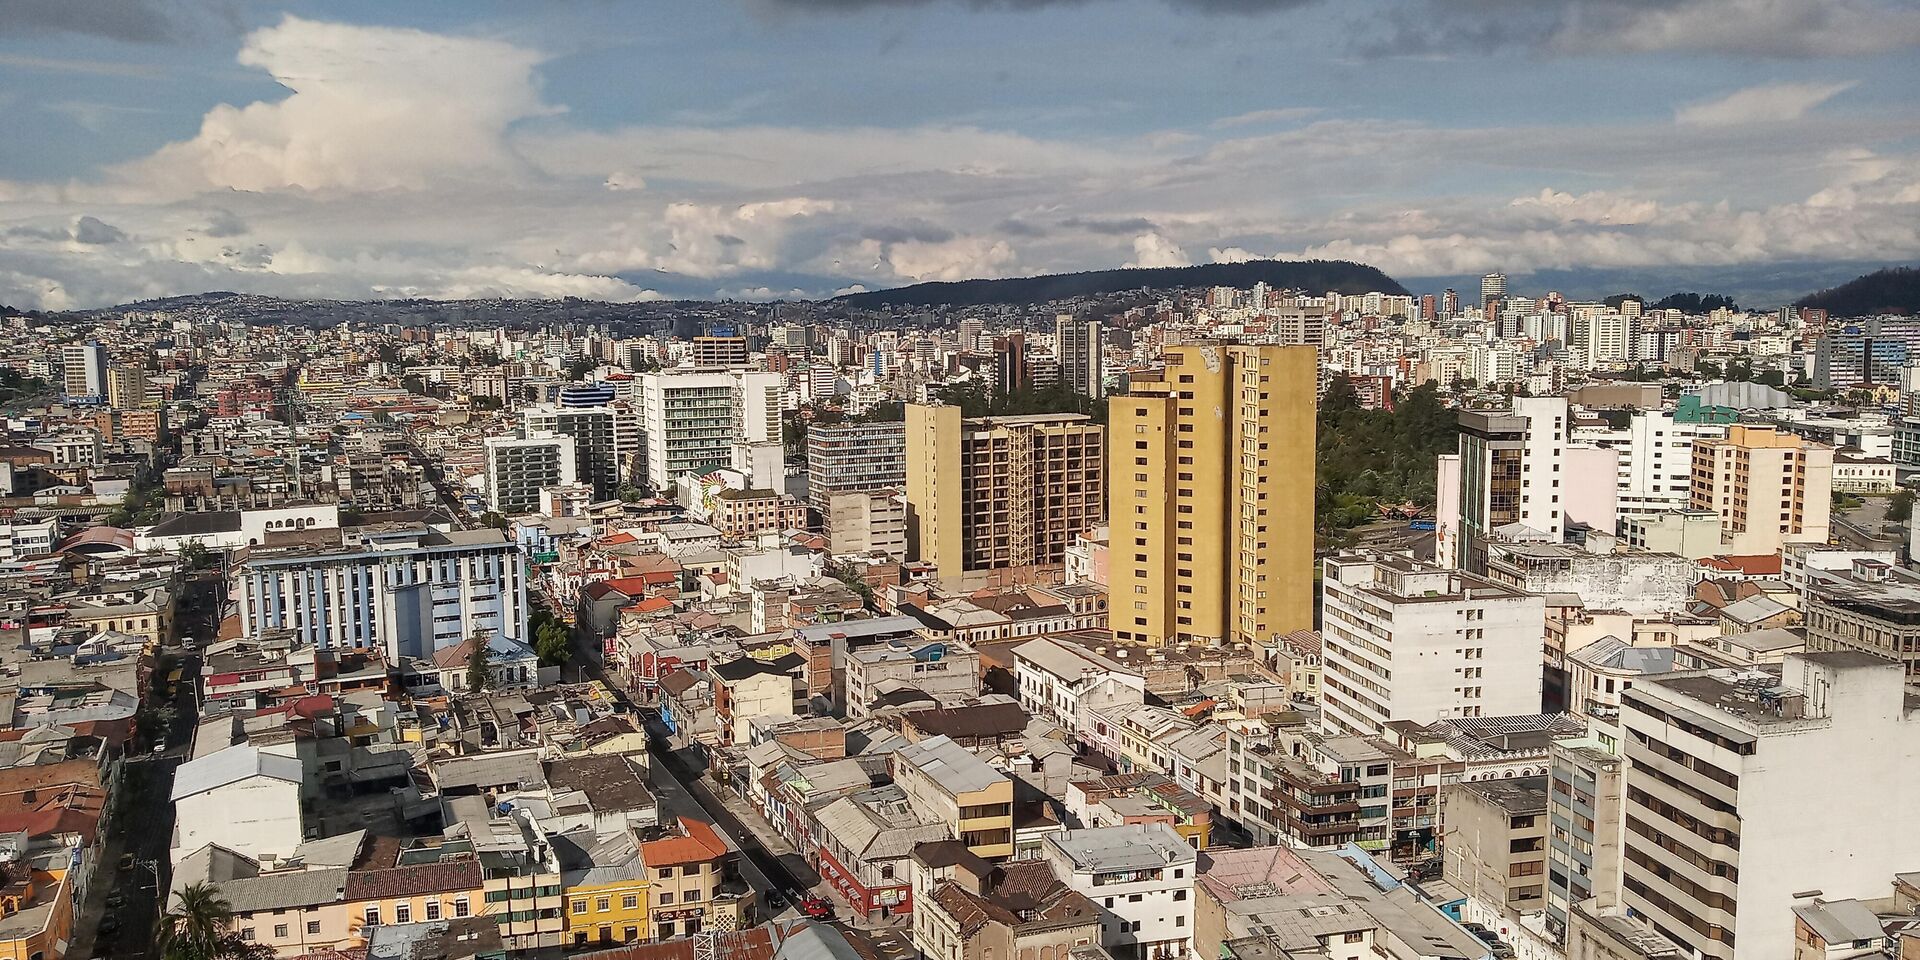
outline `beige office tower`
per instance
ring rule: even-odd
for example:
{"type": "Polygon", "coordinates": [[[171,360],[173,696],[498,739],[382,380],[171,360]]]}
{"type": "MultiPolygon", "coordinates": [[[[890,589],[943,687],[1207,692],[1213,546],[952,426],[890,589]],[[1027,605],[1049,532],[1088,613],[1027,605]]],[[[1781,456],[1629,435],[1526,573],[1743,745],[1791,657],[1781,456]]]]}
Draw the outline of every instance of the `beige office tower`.
{"type": "Polygon", "coordinates": [[[1186,642],[1262,644],[1281,634],[1313,627],[1316,348],[1309,346],[1197,343],[1166,347],[1162,372],[1131,377],[1129,394],[1110,398],[1110,623],[1116,639],[1158,645],[1186,642]]]}
{"type": "Polygon", "coordinates": [[[1105,508],[1104,429],[1083,414],[1050,414],[965,418],[956,406],[909,404],[906,409],[908,548],[910,558],[934,564],[941,583],[951,586],[1047,581],[1077,536],[1101,524],[1105,508]]]}

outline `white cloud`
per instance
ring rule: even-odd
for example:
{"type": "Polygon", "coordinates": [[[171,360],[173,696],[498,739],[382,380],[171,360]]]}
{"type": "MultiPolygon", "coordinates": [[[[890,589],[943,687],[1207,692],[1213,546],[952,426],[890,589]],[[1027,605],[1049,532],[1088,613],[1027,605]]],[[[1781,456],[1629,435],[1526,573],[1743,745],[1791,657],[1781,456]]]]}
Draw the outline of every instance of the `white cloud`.
{"type": "Polygon", "coordinates": [[[1211,125],[1215,130],[1245,126],[1284,123],[1310,118],[1322,112],[1320,107],[1286,107],[1251,111],[1215,120],[1211,125]]]}
{"type": "Polygon", "coordinates": [[[1544,187],[1537,195],[1518,198],[1510,202],[1509,209],[1515,213],[1537,216],[1540,220],[1567,224],[1580,223],[1625,225],[1652,222],[1660,212],[1660,203],[1650,199],[1626,197],[1599,191],[1576,195],[1544,187]]]}
{"type": "Polygon", "coordinates": [[[885,245],[883,257],[896,277],[914,281],[949,281],[1007,276],[1012,274],[1018,257],[1007,241],[975,236],[964,236],[937,242],[910,240],[885,245]]]}
{"type": "Polygon", "coordinates": [[[504,133],[515,121],[552,112],[540,99],[532,72],[544,55],[506,42],[434,34],[415,30],[316,22],[288,15],[277,25],[249,33],[238,57],[240,64],[264,70],[293,93],[280,101],[217,106],[204,117],[198,135],[117,170],[130,184],[184,191],[227,189],[246,191],[419,189],[450,179],[492,178],[516,172],[523,165],[506,144],[504,133]]]}
{"type": "Polygon", "coordinates": [[[1192,265],[1192,260],[1179,245],[1156,232],[1149,232],[1135,236],[1132,242],[1133,259],[1124,265],[1128,267],[1182,267],[1192,265]]]}
{"type": "Polygon", "coordinates": [[[1722,97],[1683,106],[1676,111],[1675,120],[1680,125],[1715,127],[1797,120],[1805,116],[1812,110],[1856,85],[1850,82],[1830,84],[1804,83],[1783,83],[1749,87],[1722,97]]]}

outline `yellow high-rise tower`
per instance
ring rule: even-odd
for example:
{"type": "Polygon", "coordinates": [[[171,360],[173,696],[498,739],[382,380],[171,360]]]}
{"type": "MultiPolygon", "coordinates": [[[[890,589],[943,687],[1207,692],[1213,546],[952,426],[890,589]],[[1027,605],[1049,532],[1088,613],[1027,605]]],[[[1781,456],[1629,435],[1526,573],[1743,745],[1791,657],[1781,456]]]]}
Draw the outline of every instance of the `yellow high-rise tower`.
{"type": "Polygon", "coordinates": [[[1109,616],[1115,639],[1158,645],[1183,642],[1264,644],[1277,635],[1312,628],[1317,354],[1314,346],[1197,343],[1167,347],[1160,377],[1132,375],[1128,393],[1109,400],[1109,616]]]}

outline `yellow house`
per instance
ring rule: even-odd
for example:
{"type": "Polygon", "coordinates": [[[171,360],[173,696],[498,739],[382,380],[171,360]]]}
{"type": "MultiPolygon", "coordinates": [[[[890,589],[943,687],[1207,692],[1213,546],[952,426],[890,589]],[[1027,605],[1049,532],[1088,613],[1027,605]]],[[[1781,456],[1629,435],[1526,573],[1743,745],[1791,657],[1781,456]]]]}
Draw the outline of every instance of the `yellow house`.
{"type": "Polygon", "coordinates": [[[58,956],[71,935],[72,921],[70,892],[66,880],[66,871],[51,872],[32,869],[0,890],[0,960],[33,960],[58,956]]]}
{"type": "Polygon", "coordinates": [[[725,842],[708,824],[691,820],[681,820],[681,834],[640,844],[643,866],[649,873],[652,931],[650,938],[664,940],[698,933],[703,929],[724,928],[728,919],[739,924],[739,901],[723,901],[722,890],[725,863],[729,853],[725,842]]]}
{"type": "Polygon", "coordinates": [[[597,836],[565,834],[553,838],[562,864],[562,882],[566,899],[567,943],[574,948],[638,942],[649,938],[650,886],[646,868],[630,832],[597,836]]]}

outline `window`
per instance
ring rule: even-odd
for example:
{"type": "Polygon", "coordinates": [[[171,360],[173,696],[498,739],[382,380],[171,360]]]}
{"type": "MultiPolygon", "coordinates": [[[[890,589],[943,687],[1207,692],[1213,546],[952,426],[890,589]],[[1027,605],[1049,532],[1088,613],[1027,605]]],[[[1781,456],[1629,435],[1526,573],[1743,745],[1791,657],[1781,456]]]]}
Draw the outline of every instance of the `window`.
{"type": "Polygon", "coordinates": [[[364,908],[363,920],[365,925],[370,926],[376,926],[380,924],[381,920],[381,911],[379,905],[369,905],[364,908]]]}
{"type": "Polygon", "coordinates": [[[397,904],[395,910],[395,920],[397,924],[407,924],[411,922],[411,903],[402,902],[397,904]]]}
{"type": "Polygon", "coordinates": [[[318,935],[321,931],[321,922],[316,920],[306,922],[306,933],[309,935],[318,935]]]}
{"type": "Polygon", "coordinates": [[[243,927],[240,931],[240,939],[244,941],[252,941],[256,939],[255,928],[251,927],[243,927]]]}
{"type": "Polygon", "coordinates": [[[1365,935],[1363,932],[1349,932],[1344,934],[1343,938],[1345,943],[1359,943],[1364,941],[1365,935]]]}
{"type": "Polygon", "coordinates": [[[674,903],[675,894],[671,891],[663,891],[660,896],[660,903],[663,905],[670,905],[674,903]]]}
{"type": "Polygon", "coordinates": [[[628,910],[636,909],[638,905],[638,896],[629,894],[622,897],[622,910],[628,910]]]}
{"type": "Polygon", "coordinates": [[[637,927],[633,926],[626,926],[623,930],[623,941],[630,942],[634,941],[638,939],[637,932],[637,927]]]}
{"type": "Polygon", "coordinates": [[[425,904],[424,915],[427,921],[436,921],[440,919],[441,911],[441,903],[436,899],[432,900],[428,900],[425,904]]]}
{"type": "Polygon", "coordinates": [[[584,914],[587,910],[587,901],[583,899],[572,901],[572,912],[578,914],[584,914]]]}
{"type": "Polygon", "coordinates": [[[596,912],[608,912],[611,908],[611,898],[603,896],[595,899],[595,908],[596,912]]]}
{"type": "Polygon", "coordinates": [[[285,939],[290,936],[289,925],[285,924],[276,924],[273,929],[273,935],[275,939],[285,939]]]}
{"type": "Polygon", "coordinates": [[[657,876],[662,879],[670,878],[674,875],[672,867],[662,867],[657,872],[657,876]]]}
{"type": "Polygon", "coordinates": [[[1187,899],[1187,890],[1183,889],[1176,889],[1173,893],[1173,899],[1176,901],[1183,901],[1187,899]]]}
{"type": "Polygon", "coordinates": [[[701,898],[701,892],[697,889],[685,891],[682,901],[684,903],[698,902],[701,898]]]}
{"type": "Polygon", "coordinates": [[[464,918],[470,916],[470,905],[468,896],[463,895],[456,898],[454,902],[454,916],[457,918],[464,918]]]}

